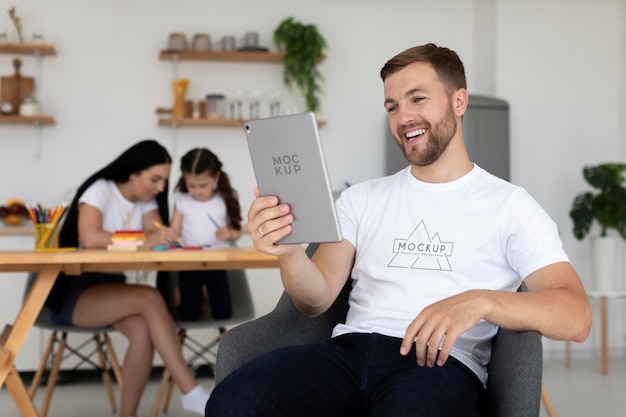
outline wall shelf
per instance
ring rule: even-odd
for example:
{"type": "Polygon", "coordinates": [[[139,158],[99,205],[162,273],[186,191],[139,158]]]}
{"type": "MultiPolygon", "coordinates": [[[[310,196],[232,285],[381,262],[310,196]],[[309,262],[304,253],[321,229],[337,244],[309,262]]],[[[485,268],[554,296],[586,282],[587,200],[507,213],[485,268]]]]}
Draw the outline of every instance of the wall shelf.
{"type": "MultiPolygon", "coordinates": [[[[243,120],[220,118],[174,118],[164,117],[160,118],[158,122],[159,126],[165,126],[169,127],[176,126],[194,126],[227,127],[242,127],[247,120],[243,120]]],[[[317,121],[320,127],[325,125],[326,121],[317,121]]]]}
{"type": "Polygon", "coordinates": [[[159,118],[158,122],[159,126],[170,126],[174,125],[183,126],[202,126],[225,127],[242,127],[245,121],[241,120],[220,118],[176,118],[166,117],[164,118],[159,118]]]}
{"type": "MultiPolygon", "coordinates": [[[[250,62],[283,63],[284,53],[280,52],[252,51],[203,51],[187,50],[181,51],[161,50],[158,58],[162,60],[183,61],[212,61],[235,62],[250,62]]],[[[320,62],[324,61],[325,55],[321,58],[320,62]]]]}
{"type": "Polygon", "coordinates": [[[22,44],[14,43],[0,43],[0,53],[15,54],[36,54],[38,53],[45,56],[52,56],[56,55],[56,51],[53,45],[45,44],[30,44],[26,43],[22,44]]]}
{"type": "Polygon", "coordinates": [[[34,227],[31,222],[30,224],[19,225],[17,226],[12,226],[0,225],[0,236],[26,235],[34,235],[34,227]]]}
{"type": "MultiPolygon", "coordinates": [[[[38,43],[0,43],[0,54],[10,54],[33,55],[35,59],[35,68],[36,72],[34,93],[36,97],[41,86],[42,70],[42,58],[45,56],[56,56],[56,51],[53,45],[38,43]]],[[[35,138],[35,156],[38,160],[41,156],[43,136],[42,129],[44,125],[53,125],[56,123],[53,117],[44,115],[30,116],[21,116],[13,114],[14,115],[0,115],[0,124],[15,124],[30,125],[34,126],[36,135],[35,138]]]]}
{"type": "Polygon", "coordinates": [[[211,61],[238,62],[260,62],[281,63],[285,54],[276,52],[252,51],[204,51],[186,50],[182,51],[162,50],[159,55],[159,59],[164,60],[211,61]]]}
{"type": "Polygon", "coordinates": [[[29,116],[7,115],[0,115],[0,123],[5,124],[21,124],[44,125],[55,125],[55,119],[50,116],[29,116]]]}
{"type": "MultiPolygon", "coordinates": [[[[285,54],[281,52],[255,51],[221,51],[217,50],[205,51],[185,50],[181,51],[169,50],[165,49],[160,51],[159,56],[159,60],[167,60],[172,62],[172,71],[174,80],[178,77],[178,65],[180,61],[205,61],[224,62],[267,63],[282,64],[285,54]]],[[[158,125],[172,128],[174,140],[177,138],[177,128],[182,127],[243,127],[246,120],[219,118],[183,118],[161,117],[158,120],[158,125]]],[[[318,120],[319,127],[324,126],[327,122],[318,120]]],[[[320,62],[324,60],[326,56],[325,55],[321,58],[320,62]]]]}

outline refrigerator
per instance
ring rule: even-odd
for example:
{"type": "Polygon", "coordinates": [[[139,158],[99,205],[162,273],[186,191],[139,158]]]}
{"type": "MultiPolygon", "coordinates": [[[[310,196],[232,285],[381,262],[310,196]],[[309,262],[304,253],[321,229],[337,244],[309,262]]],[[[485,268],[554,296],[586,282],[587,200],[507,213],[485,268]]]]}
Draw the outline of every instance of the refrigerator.
{"type": "MultiPolygon", "coordinates": [[[[505,180],[510,181],[509,130],[509,104],[504,100],[494,97],[470,94],[468,108],[463,118],[464,139],[471,161],[493,174],[505,180]]],[[[387,176],[394,173],[409,165],[399,149],[387,127],[388,134],[385,145],[386,161],[385,169],[387,176]]]]}

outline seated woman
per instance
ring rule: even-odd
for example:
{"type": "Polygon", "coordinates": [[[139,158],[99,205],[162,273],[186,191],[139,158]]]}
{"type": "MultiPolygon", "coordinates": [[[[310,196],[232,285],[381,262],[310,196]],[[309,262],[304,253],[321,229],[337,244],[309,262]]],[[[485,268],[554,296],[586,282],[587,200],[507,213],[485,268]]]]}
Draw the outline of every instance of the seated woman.
{"type": "MultiPolygon", "coordinates": [[[[136,416],[141,398],[152,368],[154,349],[158,352],[182,394],[183,409],[202,415],[209,395],[191,374],[182,355],[180,342],[173,320],[159,291],[151,286],[126,284],[124,274],[99,273],[84,273],[80,276],[61,276],[56,282],[46,302],[53,320],[59,324],[67,324],[79,327],[102,327],[112,325],[130,341],[123,361],[120,417],[136,416]]],[[[154,225],[168,220],[168,178],[170,174],[171,158],[166,149],[153,140],[144,140],[132,146],[111,163],[91,176],[79,187],[60,232],[59,243],[61,247],[80,247],[85,249],[106,248],[114,232],[121,229],[142,229],[146,235],[143,247],[148,250],[154,245],[173,243],[176,237],[169,227],[158,228],[154,225]]]]}

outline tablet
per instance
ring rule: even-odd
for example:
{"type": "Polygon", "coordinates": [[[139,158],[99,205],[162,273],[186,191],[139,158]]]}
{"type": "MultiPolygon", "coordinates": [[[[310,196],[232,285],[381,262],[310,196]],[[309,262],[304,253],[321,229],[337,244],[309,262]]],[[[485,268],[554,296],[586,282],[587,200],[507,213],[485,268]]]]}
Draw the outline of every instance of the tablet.
{"type": "Polygon", "coordinates": [[[292,232],[276,243],[280,244],[305,243],[338,242],[342,239],[336,213],[333,195],[330,184],[317,123],[314,112],[303,113],[248,121],[243,125],[260,195],[276,195],[281,203],[290,204],[294,217],[292,232]]]}

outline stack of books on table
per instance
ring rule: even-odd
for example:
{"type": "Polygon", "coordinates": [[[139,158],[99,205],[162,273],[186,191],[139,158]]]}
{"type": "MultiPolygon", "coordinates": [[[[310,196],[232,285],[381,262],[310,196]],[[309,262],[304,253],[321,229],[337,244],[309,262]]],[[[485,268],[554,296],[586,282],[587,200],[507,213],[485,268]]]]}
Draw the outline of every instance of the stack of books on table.
{"type": "Polygon", "coordinates": [[[143,245],[145,241],[145,233],[141,230],[119,230],[115,231],[111,239],[112,243],[107,246],[107,250],[114,251],[137,251],[139,247],[143,245]]]}

